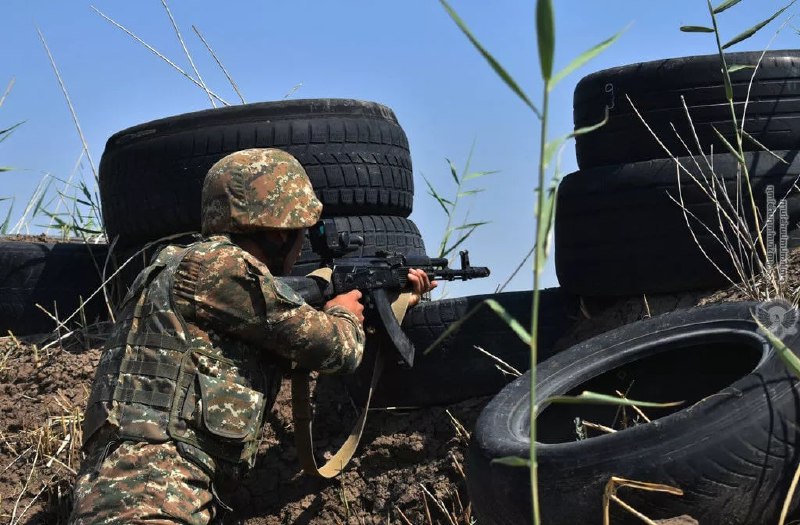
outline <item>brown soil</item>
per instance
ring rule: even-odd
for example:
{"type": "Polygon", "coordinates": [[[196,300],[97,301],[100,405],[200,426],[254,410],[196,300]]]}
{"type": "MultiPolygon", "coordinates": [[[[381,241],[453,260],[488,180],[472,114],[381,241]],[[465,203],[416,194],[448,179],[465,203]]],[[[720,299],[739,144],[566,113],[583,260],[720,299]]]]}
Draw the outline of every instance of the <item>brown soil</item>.
{"type": "MultiPolygon", "coordinates": [[[[427,523],[429,514],[433,523],[450,523],[438,505],[444,505],[458,523],[468,523],[468,508],[463,473],[463,459],[468,438],[448,414],[470,429],[487,399],[470,400],[453,406],[402,413],[384,410],[371,412],[358,455],[340,478],[333,481],[316,480],[300,474],[293,442],[289,385],[285,381],[264,434],[258,463],[241,488],[221,497],[239,511],[234,518],[253,525],[291,523],[323,524],[334,523],[402,523],[401,511],[411,523],[427,523]]],[[[54,348],[45,352],[33,340],[21,341],[0,337],[0,522],[11,522],[12,514],[23,525],[65,523],[69,502],[69,485],[80,462],[77,443],[72,440],[59,452],[66,435],[76,430],[69,417],[84,406],[100,351],[54,348]],[[52,454],[58,458],[47,465],[52,454]]],[[[317,445],[327,450],[342,442],[357,414],[341,382],[333,378],[324,378],[316,387],[318,419],[314,422],[317,445]]]]}
{"type": "MultiPolygon", "coordinates": [[[[332,481],[315,480],[300,474],[293,442],[289,387],[286,383],[270,415],[257,466],[240,489],[222,497],[239,512],[234,517],[251,525],[355,523],[360,524],[395,523],[469,523],[469,509],[462,468],[468,437],[460,426],[470,430],[487,399],[477,399],[446,407],[403,412],[381,410],[372,412],[355,460],[341,477],[332,481]]],[[[68,510],[72,472],[80,463],[78,448],[80,440],[76,412],[83,409],[100,350],[56,346],[43,351],[43,342],[30,338],[23,341],[0,337],[0,521],[34,525],[64,523],[68,510]]],[[[584,300],[582,316],[557,346],[563,348],[621,325],[653,315],[703,303],[742,299],[735,291],[692,293],[604,300],[584,300]]],[[[342,384],[334,378],[324,378],[316,387],[318,417],[314,427],[318,446],[333,449],[349,431],[356,412],[342,384]]],[[[800,284],[799,251],[792,256],[790,283],[800,284]]],[[[687,520],[664,523],[693,523],[687,520]]]]}
{"type": "Polygon", "coordinates": [[[14,235],[0,236],[0,240],[4,242],[37,242],[44,243],[67,242],[85,242],[80,239],[69,239],[65,240],[59,237],[52,237],[42,233],[35,235],[16,234],[14,235]]]}

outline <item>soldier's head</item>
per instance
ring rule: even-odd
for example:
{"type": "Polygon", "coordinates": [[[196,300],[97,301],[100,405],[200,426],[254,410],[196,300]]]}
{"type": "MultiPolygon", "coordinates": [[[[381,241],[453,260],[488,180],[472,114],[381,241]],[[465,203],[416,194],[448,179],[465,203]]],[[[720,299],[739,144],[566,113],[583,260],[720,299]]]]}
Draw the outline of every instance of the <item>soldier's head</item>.
{"type": "Polygon", "coordinates": [[[249,149],[233,153],[221,159],[211,167],[205,179],[202,192],[202,235],[227,234],[238,244],[268,265],[272,272],[278,274],[286,273],[294,263],[301,249],[304,230],[318,222],[322,209],[322,205],[315,194],[307,174],[297,159],[288,153],[278,149],[249,149]]]}

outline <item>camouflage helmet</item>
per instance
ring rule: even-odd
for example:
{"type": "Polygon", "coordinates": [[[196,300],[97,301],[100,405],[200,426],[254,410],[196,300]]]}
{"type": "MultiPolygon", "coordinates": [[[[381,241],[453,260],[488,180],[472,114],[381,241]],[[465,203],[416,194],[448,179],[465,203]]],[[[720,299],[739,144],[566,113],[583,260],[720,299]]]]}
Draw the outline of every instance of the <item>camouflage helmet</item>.
{"type": "Polygon", "coordinates": [[[233,153],[221,159],[211,167],[204,181],[201,206],[202,222],[202,234],[207,235],[218,233],[244,233],[266,228],[275,229],[296,229],[313,226],[320,218],[322,203],[317,199],[307,174],[297,159],[290,154],[278,149],[249,149],[233,153]]]}

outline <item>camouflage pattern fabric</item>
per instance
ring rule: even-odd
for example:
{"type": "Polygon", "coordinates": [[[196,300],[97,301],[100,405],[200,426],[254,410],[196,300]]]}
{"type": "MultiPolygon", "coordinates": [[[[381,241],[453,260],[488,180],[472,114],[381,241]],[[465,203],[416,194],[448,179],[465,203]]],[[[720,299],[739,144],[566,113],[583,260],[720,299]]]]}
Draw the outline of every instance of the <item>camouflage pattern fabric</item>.
{"type": "Polygon", "coordinates": [[[174,523],[158,519],[167,514],[183,512],[180,523],[205,523],[213,506],[209,483],[221,475],[237,477],[253,464],[265,415],[277,395],[281,373],[291,361],[304,368],[333,372],[352,372],[361,361],[365,336],[357,317],[339,306],[321,312],[306,304],[294,291],[275,280],[265,265],[230,241],[227,236],[219,235],[186,247],[168,246],[136,280],[123,306],[99,364],[84,421],[84,437],[94,450],[119,440],[123,443],[103,464],[98,474],[91,473],[99,459],[86,458],[76,493],[76,512],[73,523],[138,523],[139,515],[130,507],[143,506],[142,516],[159,516],[151,523],[174,523]],[[118,512],[126,518],[119,521],[85,521],[91,508],[103,509],[108,517],[118,512]],[[160,515],[147,507],[155,500],[164,505],[160,515]],[[183,483],[197,491],[178,499],[183,483]]]}
{"type": "Polygon", "coordinates": [[[105,449],[101,447],[84,462],[76,483],[75,492],[76,505],[70,518],[69,525],[90,525],[99,524],[110,525],[137,524],[160,525],[175,524],[204,525],[209,523],[215,514],[210,477],[197,466],[179,455],[173,443],[151,444],[139,442],[123,442],[103,460],[102,455],[105,449]]]}
{"type": "Polygon", "coordinates": [[[228,155],[212,166],[204,181],[201,204],[202,214],[202,231],[204,235],[219,233],[243,233],[261,230],[265,228],[280,229],[298,229],[314,225],[319,219],[323,206],[317,198],[306,172],[298,160],[288,153],[277,149],[247,149],[228,155]]]}
{"type": "Polygon", "coordinates": [[[292,289],[273,277],[266,266],[230,241],[227,236],[211,236],[206,242],[196,244],[184,258],[175,275],[174,293],[176,308],[188,322],[190,335],[211,344],[245,344],[245,354],[279,357],[296,363],[300,367],[330,373],[351,373],[361,361],[364,341],[363,329],[355,316],[343,307],[334,307],[322,312],[308,305],[292,289]]]}

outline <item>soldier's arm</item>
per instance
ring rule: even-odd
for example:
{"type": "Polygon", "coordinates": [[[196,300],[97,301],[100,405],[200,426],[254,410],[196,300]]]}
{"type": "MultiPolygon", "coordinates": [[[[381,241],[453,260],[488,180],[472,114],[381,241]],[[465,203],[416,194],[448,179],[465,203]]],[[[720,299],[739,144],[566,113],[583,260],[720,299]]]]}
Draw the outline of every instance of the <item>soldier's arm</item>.
{"type": "Polygon", "coordinates": [[[175,292],[177,300],[185,306],[187,321],[195,322],[202,328],[242,340],[254,348],[269,352],[297,363],[300,367],[328,372],[348,372],[354,370],[361,361],[364,342],[364,331],[357,317],[341,306],[335,306],[319,311],[305,303],[295,292],[272,277],[264,265],[236,247],[224,246],[209,254],[193,253],[187,256],[176,274],[175,292]]]}

